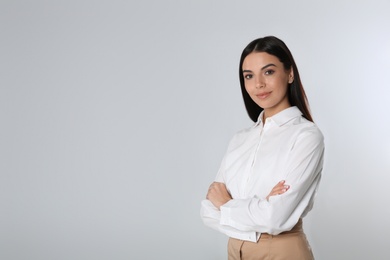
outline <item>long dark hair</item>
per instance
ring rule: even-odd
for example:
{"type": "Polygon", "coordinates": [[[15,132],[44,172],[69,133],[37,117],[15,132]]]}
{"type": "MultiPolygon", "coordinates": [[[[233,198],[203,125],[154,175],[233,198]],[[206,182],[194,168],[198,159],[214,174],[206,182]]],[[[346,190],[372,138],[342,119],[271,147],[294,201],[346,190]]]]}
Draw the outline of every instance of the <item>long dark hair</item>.
{"type": "Polygon", "coordinates": [[[283,41],[273,36],[269,36],[257,39],[248,44],[242,53],[239,66],[239,75],[242,94],[247,112],[252,121],[256,122],[260,114],[263,110],[263,108],[259,107],[250,97],[245,88],[243,72],[242,68],[244,59],[252,52],[265,52],[278,58],[280,62],[282,62],[286,70],[293,69],[294,78],[293,82],[289,84],[288,97],[289,101],[292,106],[297,106],[303,114],[306,119],[313,121],[309,108],[308,101],[300,79],[299,73],[291,52],[283,41]]]}

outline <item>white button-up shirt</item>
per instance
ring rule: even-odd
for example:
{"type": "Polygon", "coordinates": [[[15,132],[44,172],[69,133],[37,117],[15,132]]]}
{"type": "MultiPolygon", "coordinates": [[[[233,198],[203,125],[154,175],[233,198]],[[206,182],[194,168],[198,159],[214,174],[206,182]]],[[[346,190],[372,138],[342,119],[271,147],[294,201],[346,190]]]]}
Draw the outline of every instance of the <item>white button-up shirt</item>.
{"type": "Polygon", "coordinates": [[[219,211],[209,200],[203,200],[201,204],[201,216],[205,224],[233,238],[256,242],[263,232],[275,235],[292,229],[300,218],[304,217],[312,208],[316,191],[320,182],[323,163],[324,146],[323,135],[315,124],[305,119],[297,107],[290,107],[269,118],[262,122],[262,113],[254,126],[239,132],[232,139],[222,162],[215,181],[225,183],[233,199],[221,206],[219,211]],[[271,196],[267,202],[266,197],[280,180],[285,180],[290,189],[282,195],[271,196]]]}

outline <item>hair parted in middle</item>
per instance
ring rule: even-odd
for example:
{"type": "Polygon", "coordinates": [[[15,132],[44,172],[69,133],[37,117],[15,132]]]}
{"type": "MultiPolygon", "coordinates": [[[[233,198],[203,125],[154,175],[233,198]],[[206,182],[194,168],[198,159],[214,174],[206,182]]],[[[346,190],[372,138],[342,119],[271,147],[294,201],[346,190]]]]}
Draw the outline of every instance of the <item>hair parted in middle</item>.
{"type": "Polygon", "coordinates": [[[254,102],[246,91],[242,66],[245,59],[251,52],[265,52],[271,55],[276,56],[283,65],[285,70],[293,69],[294,81],[289,84],[288,97],[289,101],[292,106],[297,106],[305,118],[311,121],[313,121],[309,108],[308,101],[300,79],[299,72],[292,55],[290,51],[284,42],[276,37],[272,36],[269,36],[257,39],[248,44],[243,51],[240,59],[239,70],[239,75],[242,94],[247,112],[252,121],[256,122],[263,109],[254,102]]]}

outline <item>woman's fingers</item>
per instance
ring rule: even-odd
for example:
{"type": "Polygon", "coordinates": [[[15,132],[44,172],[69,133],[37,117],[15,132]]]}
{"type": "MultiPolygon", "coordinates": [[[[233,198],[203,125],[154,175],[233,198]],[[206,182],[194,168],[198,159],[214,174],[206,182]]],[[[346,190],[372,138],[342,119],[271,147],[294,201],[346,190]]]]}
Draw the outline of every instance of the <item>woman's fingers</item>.
{"type": "Polygon", "coordinates": [[[286,192],[290,187],[289,185],[286,185],[284,180],[283,180],[279,182],[278,182],[271,191],[269,195],[265,198],[268,200],[270,196],[273,196],[280,195],[286,192]]]}
{"type": "Polygon", "coordinates": [[[284,192],[290,187],[287,185],[285,185],[285,181],[281,181],[275,185],[271,192],[272,193],[277,193],[284,192]]]}
{"type": "Polygon", "coordinates": [[[225,204],[228,201],[232,199],[232,198],[226,187],[226,185],[224,183],[214,182],[210,185],[206,198],[209,200],[219,209],[221,205],[225,204]]]}
{"type": "Polygon", "coordinates": [[[290,187],[289,185],[284,184],[284,181],[283,183],[279,183],[273,188],[272,193],[278,195],[276,194],[281,194],[287,191],[290,187]]]}

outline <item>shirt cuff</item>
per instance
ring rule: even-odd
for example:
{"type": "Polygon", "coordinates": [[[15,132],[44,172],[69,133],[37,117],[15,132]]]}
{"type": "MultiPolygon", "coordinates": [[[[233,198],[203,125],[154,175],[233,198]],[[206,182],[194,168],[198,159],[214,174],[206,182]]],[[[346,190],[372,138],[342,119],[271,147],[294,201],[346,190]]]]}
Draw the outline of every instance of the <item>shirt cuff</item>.
{"type": "Polygon", "coordinates": [[[257,232],[252,231],[250,232],[245,232],[237,230],[234,229],[226,226],[223,226],[222,228],[224,233],[228,236],[232,238],[253,242],[255,242],[256,243],[260,237],[261,234],[257,232]]]}

